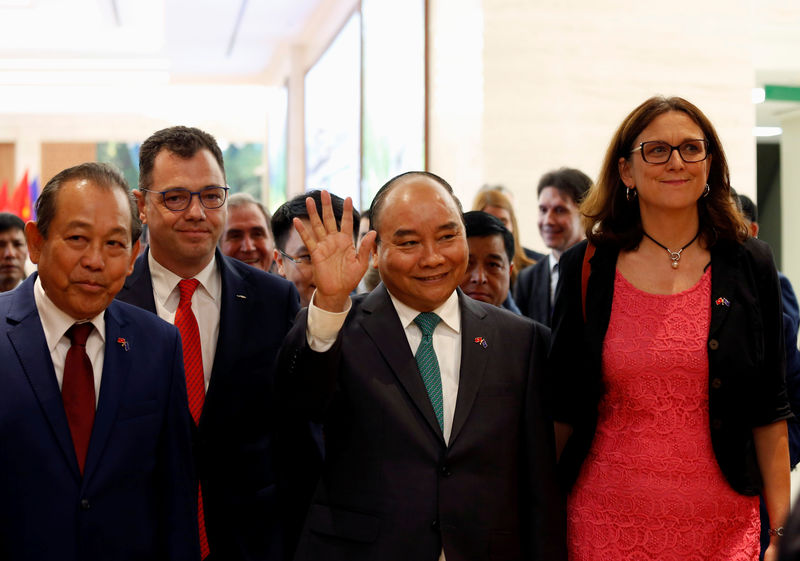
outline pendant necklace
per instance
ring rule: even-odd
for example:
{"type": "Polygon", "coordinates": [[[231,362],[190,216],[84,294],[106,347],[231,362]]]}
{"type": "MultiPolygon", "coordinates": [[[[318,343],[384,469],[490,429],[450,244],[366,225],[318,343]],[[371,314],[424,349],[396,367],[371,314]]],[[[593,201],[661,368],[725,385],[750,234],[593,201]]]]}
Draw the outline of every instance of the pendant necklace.
{"type": "Polygon", "coordinates": [[[699,230],[693,238],[686,244],[678,250],[674,251],[668,248],[656,240],[646,232],[642,230],[643,234],[648,238],[667,252],[672,262],[671,265],[673,269],[677,269],[678,267],[682,252],[693,243],[699,236],[700,231],[699,230]]]}

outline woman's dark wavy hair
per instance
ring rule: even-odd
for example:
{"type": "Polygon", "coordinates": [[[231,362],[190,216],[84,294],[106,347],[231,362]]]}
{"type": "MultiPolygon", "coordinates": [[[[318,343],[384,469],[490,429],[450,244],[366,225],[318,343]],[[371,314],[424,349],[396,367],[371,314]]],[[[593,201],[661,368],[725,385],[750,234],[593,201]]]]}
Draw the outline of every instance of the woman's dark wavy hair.
{"type": "Polygon", "coordinates": [[[748,235],[746,226],[731,199],[729,171],[724,151],[719,138],[712,124],[699,108],[683,98],[657,96],[647,100],[631,112],[624,120],[614,135],[608,149],[597,181],[587,194],[581,206],[582,218],[587,238],[596,245],[610,244],[626,251],[637,247],[643,236],[638,200],[628,201],[626,195],[626,187],[620,177],[619,158],[631,159],[634,140],[656,117],[671,111],[679,111],[685,113],[700,127],[707,142],[711,161],[708,182],[710,190],[708,196],[699,198],[697,203],[701,236],[708,247],[723,239],[742,242],[748,235]]]}

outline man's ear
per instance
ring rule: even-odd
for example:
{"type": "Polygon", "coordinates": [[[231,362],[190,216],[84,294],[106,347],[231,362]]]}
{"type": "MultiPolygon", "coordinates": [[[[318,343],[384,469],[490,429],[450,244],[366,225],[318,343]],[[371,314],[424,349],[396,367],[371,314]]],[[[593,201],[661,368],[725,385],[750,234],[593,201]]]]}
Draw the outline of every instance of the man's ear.
{"type": "Polygon", "coordinates": [[[135,263],[140,251],[140,240],[136,239],[138,240],[133,244],[131,251],[131,257],[128,270],[127,275],[129,275],[133,272],[135,263]]]}
{"type": "Polygon", "coordinates": [[[38,264],[45,240],[38,229],[38,225],[33,221],[28,221],[25,226],[25,235],[28,248],[29,257],[32,263],[38,264]]]}
{"type": "Polygon", "coordinates": [[[286,278],[286,276],[283,261],[283,257],[276,247],[273,251],[273,260],[277,268],[277,272],[281,277],[286,278]]]}
{"type": "Polygon", "coordinates": [[[139,218],[143,224],[147,224],[145,209],[146,204],[145,197],[145,193],[139,190],[134,190],[133,193],[136,199],[137,205],[139,212],[139,218]]]}

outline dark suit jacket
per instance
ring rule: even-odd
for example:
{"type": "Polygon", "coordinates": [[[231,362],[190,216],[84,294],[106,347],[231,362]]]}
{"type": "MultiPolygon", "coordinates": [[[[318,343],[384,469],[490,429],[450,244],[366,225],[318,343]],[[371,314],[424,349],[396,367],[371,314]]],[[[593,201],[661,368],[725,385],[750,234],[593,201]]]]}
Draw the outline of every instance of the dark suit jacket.
{"type": "Polygon", "coordinates": [[[549,262],[549,257],[545,257],[534,265],[523,269],[517,279],[514,290],[514,299],[522,314],[545,325],[550,326],[552,312],[550,302],[550,284],[551,280],[549,262]]]}
{"type": "Polygon", "coordinates": [[[549,330],[507,311],[469,299],[459,291],[462,337],[460,381],[449,447],[444,440],[404,331],[385,287],[381,284],[371,294],[354,298],[353,307],[333,348],[325,353],[313,353],[306,343],[306,311],[302,312],[286,341],[282,357],[278,390],[282,405],[302,423],[309,419],[323,422],[326,439],[326,456],[322,476],[301,537],[296,559],[312,561],[436,561],[443,547],[448,561],[564,559],[563,510],[554,485],[554,454],[551,422],[544,413],[540,383],[549,330]],[[483,338],[488,345],[484,348],[476,338],[483,338]]]}
{"type": "MultiPolygon", "coordinates": [[[[728,482],[739,493],[756,496],[761,491],[762,481],[756,458],[752,428],[791,418],[784,378],[784,345],[780,294],[777,273],[769,247],[757,239],[748,239],[742,244],[721,240],[711,248],[711,316],[707,343],[709,367],[709,408],[711,441],[717,461],[728,482]]],[[[591,274],[587,286],[585,324],[582,317],[581,294],[581,270],[587,241],[583,241],[563,254],[559,263],[561,270],[553,322],[553,340],[550,356],[556,419],[572,426],[574,430],[560,458],[560,475],[567,487],[571,487],[591,446],[597,421],[598,405],[604,391],[601,366],[602,348],[611,312],[618,249],[600,245],[590,260],[591,274]]]]}
{"type": "MultiPolygon", "coordinates": [[[[272,388],[275,357],[299,307],[299,299],[294,284],[224,256],[217,249],[216,258],[221,276],[222,289],[219,333],[212,373],[196,436],[195,462],[203,490],[205,518],[212,559],[222,561],[280,559],[282,555],[277,502],[275,454],[273,449],[272,388]]],[[[146,251],[136,262],[134,271],[128,278],[117,298],[155,313],[156,308],[146,251]]]]}
{"type": "Polygon", "coordinates": [[[105,313],[105,353],[99,400],[83,477],[81,477],[59,388],[33,294],[35,274],[16,290],[0,295],[0,467],[0,559],[34,561],[86,561],[195,560],[199,558],[191,452],[191,434],[179,333],[174,327],[129,305],[113,301],[105,313]],[[118,341],[121,337],[129,344],[127,350],[118,341]]]}

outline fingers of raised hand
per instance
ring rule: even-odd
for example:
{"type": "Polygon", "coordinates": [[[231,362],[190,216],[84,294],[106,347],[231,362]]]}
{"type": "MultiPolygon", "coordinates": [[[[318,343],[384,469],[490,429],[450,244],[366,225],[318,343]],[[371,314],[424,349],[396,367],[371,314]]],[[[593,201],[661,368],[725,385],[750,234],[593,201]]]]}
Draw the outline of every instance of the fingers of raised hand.
{"type": "Polygon", "coordinates": [[[313,252],[317,244],[315,233],[304,225],[300,218],[294,217],[292,222],[295,229],[309,252],[313,252]]]}

